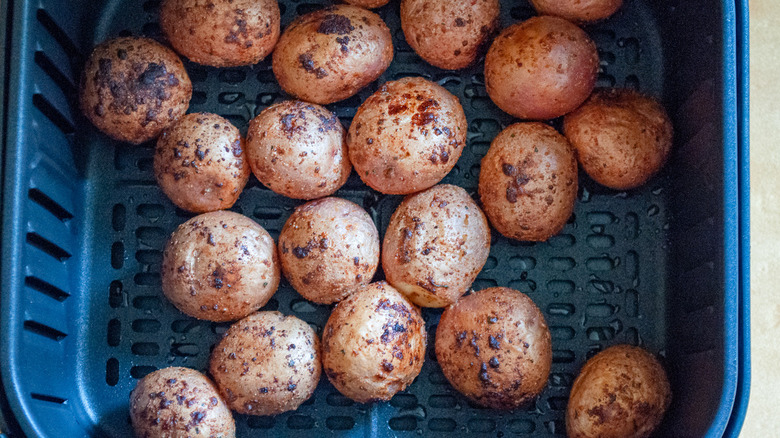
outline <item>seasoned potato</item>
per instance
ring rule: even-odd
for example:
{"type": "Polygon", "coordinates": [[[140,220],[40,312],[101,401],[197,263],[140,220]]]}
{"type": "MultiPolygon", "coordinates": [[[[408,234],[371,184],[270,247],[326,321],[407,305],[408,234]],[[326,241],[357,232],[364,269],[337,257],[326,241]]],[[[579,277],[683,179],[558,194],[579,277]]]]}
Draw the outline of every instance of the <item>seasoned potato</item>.
{"type": "Polygon", "coordinates": [[[488,152],[482,159],[479,180],[479,191],[484,211],[494,228],[506,237],[527,241],[544,241],[561,231],[572,213],[575,205],[578,186],[577,167],[574,151],[563,136],[549,126],[538,122],[514,124],[506,128],[494,139],[488,152]]]}
{"type": "Polygon", "coordinates": [[[224,438],[235,438],[235,424],[231,413],[212,382],[202,374],[194,370],[180,367],[169,367],[152,372],[138,381],[130,396],[130,416],[136,437],[153,438],[183,437],[224,438]]]}
{"type": "Polygon", "coordinates": [[[650,436],[660,423],[671,401],[671,388],[664,369],[654,356],[641,348],[627,345],[617,345],[600,352],[587,362],[574,382],[569,399],[566,415],[566,426],[568,438],[644,438],[650,436]]]}
{"type": "Polygon", "coordinates": [[[274,415],[296,409],[312,395],[319,381],[321,373],[319,340],[313,329],[305,322],[293,316],[287,316],[275,312],[257,312],[233,324],[213,350],[210,360],[209,370],[229,407],[238,413],[252,415],[274,415]]]}
{"type": "Polygon", "coordinates": [[[380,7],[386,5],[391,0],[343,0],[347,3],[357,6],[359,6],[371,9],[380,7]]]}
{"type": "Polygon", "coordinates": [[[466,143],[467,121],[462,107],[457,97],[439,85],[419,77],[409,77],[386,83],[359,107],[348,130],[347,141],[351,161],[362,180],[373,189],[386,194],[409,194],[428,188],[436,184],[449,173],[458,160],[466,143]]]}
{"type": "Polygon", "coordinates": [[[292,286],[306,299],[319,303],[329,304],[339,301],[361,286],[371,282],[379,263],[379,234],[369,214],[359,206],[347,200],[332,197],[312,201],[296,208],[285,224],[279,237],[279,251],[283,273],[292,286]]]}
{"type": "Polygon", "coordinates": [[[574,22],[592,22],[602,20],[607,18],[614,14],[621,6],[623,0],[579,0],[575,1],[567,0],[529,0],[540,15],[549,15],[561,17],[574,22]]]}
{"type": "Polygon", "coordinates": [[[95,48],[86,63],[80,82],[80,106],[85,115],[100,131],[117,140],[139,144],[155,138],[187,111],[192,93],[192,86],[188,75],[180,59],[173,51],[151,39],[138,37],[122,37],[103,42],[95,48]]]}
{"type": "Polygon", "coordinates": [[[349,5],[335,5],[298,17],[285,29],[273,54],[273,70],[278,82],[284,91],[302,100],[322,104],[332,103],[352,96],[379,77],[391,63],[393,56],[392,38],[388,27],[377,14],[360,7],[349,5]]]}
{"type": "Polygon", "coordinates": [[[639,187],[645,183],[661,169],[667,160],[672,146],[673,130],[671,121],[663,107],[654,99],[629,89],[599,89],[579,108],[564,118],[564,133],[576,150],[580,164],[588,175],[600,184],[614,189],[625,190],[639,187]]]}
{"type": "Polygon", "coordinates": [[[162,270],[162,289],[166,297],[181,311],[196,318],[213,321],[229,321],[243,318],[266,304],[278,287],[280,271],[276,250],[273,240],[263,227],[245,216],[227,211],[217,211],[196,216],[179,226],[166,245],[163,255],[162,270]]]}
{"type": "Polygon", "coordinates": [[[362,403],[390,399],[398,392],[406,388],[420,373],[424,360],[427,338],[424,322],[417,308],[401,294],[385,282],[376,282],[363,287],[336,305],[328,320],[323,332],[322,365],[331,383],[345,396],[362,403]]]}
{"type": "Polygon", "coordinates": [[[382,263],[387,281],[417,305],[428,307],[442,307],[452,304],[467,291],[483,267],[489,254],[491,235],[486,217],[464,189],[451,185],[438,185],[421,192],[407,196],[393,214],[384,237],[382,263]]]}
{"type": "Polygon", "coordinates": [[[444,374],[454,388],[480,405],[496,409],[513,409],[528,403],[540,394],[547,382],[552,360],[551,335],[541,312],[528,296],[516,290],[496,286],[464,297],[443,312],[437,329],[435,345],[436,356],[444,374]]]}
{"type": "Polygon", "coordinates": [[[476,0],[472,1],[452,0],[402,0],[400,14],[402,27],[407,42],[424,60],[433,65],[445,69],[453,70],[465,68],[473,63],[487,45],[489,39],[498,28],[499,22],[500,5],[498,0],[476,0]]]}
{"type": "Polygon", "coordinates": [[[486,56],[485,65],[485,83],[488,94],[495,104],[504,111],[518,118],[538,120],[549,119],[561,116],[577,108],[590,94],[595,86],[599,65],[597,49],[595,44],[581,28],[559,17],[539,16],[506,28],[493,42],[486,56]]]}
{"type": "Polygon", "coordinates": [[[247,152],[252,170],[259,181],[275,192],[288,197],[298,199],[314,199],[333,194],[346,182],[352,168],[348,155],[345,137],[345,130],[335,115],[323,107],[299,101],[286,101],[271,106],[263,111],[250,122],[247,137],[247,152]]]}
{"type": "Polygon", "coordinates": [[[201,213],[229,208],[235,203],[248,180],[250,171],[249,166],[243,154],[243,140],[237,128],[227,120],[215,114],[203,113],[192,113],[184,116],[171,127],[166,129],[158,139],[154,159],[154,173],[159,186],[176,206],[192,212],[201,213]]]}
{"type": "Polygon", "coordinates": [[[280,10],[277,0],[163,0],[160,10],[160,24],[163,31],[176,51],[196,63],[219,67],[226,67],[256,64],[270,54],[279,38],[280,32],[280,10]]]}

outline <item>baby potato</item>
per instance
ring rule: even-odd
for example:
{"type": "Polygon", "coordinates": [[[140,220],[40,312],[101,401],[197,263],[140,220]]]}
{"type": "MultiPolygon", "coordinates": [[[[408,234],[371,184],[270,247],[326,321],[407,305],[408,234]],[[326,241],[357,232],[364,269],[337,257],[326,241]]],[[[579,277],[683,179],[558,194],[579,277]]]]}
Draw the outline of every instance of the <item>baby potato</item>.
{"type": "Polygon", "coordinates": [[[389,400],[398,392],[406,388],[420,373],[424,360],[427,338],[424,322],[417,308],[396,290],[385,282],[376,282],[362,287],[335,306],[323,331],[322,365],[329,380],[341,394],[362,404],[378,400],[389,400]]]}
{"type": "Polygon", "coordinates": [[[213,350],[210,359],[209,370],[230,408],[239,413],[250,415],[274,415],[296,409],[312,395],[319,381],[321,373],[319,340],[313,329],[305,322],[293,316],[286,316],[278,312],[265,311],[255,313],[233,324],[213,350]]]}
{"type": "Polygon", "coordinates": [[[270,54],[279,38],[280,32],[280,10],[277,0],[212,0],[208,1],[196,0],[163,0],[160,9],[160,24],[163,31],[176,51],[197,63],[217,67],[226,67],[256,64],[270,54]]]}
{"type": "Polygon", "coordinates": [[[180,367],[169,367],[152,372],[138,381],[130,396],[130,414],[135,436],[149,438],[185,437],[183,436],[210,438],[214,437],[235,438],[235,423],[230,411],[212,382],[204,375],[194,370],[180,367]]]}
{"type": "Polygon", "coordinates": [[[580,0],[576,1],[566,0],[529,0],[533,6],[540,15],[548,15],[557,16],[573,22],[579,22],[583,23],[599,21],[607,18],[614,14],[621,6],[623,0],[580,0]]]}
{"type": "Polygon", "coordinates": [[[419,56],[429,63],[442,69],[455,70],[467,67],[473,63],[487,45],[489,39],[499,26],[500,5],[498,0],[476,0],[472,1],[450,0],[402,0],[400,14],[402,27],[406,40],[419,56]]]}
{"type": "Polygon", "coordinates": [[[437,359],[445,376],[456,390],[480,405],[495,409],[513,409],[528,403],[540,394],[547,382],[552,360],[551,336],[542,313],[529,297],[519,291],[502,287],[494,287],[470,294],[446,309],[442,315],[436,332],[435,349],[437,359]]]}
{"type": "Polygon", "coordinates": [[[465,190],[457,186],[444,184],[435,186],[422,192],[407,196],[393,214],[384,237],[382,263],[387,281],[417,305],[428,307],[443,307],[452,304],[467,291],[483,267],[489,254],[491,237],[490,230],[486,217],[465,190]]]}
{"type": "Polygon", "coordinates": [[[87,118],[102,132],[114,139],[135,144],[139,144],[155,138],[187,111],[192,94],[192,84],[180,59],[173,51],[151,39],[139,37],[120,37],[103,42],[94,49],[87,61],[80,81],[79,96],[81,109],[87,118]]]}
{"type": "Polygon", "coordinates": [[[353,5],[371,9],[380,7],[386,5],[391,0],[344,0],[345,2],[353,5]]]}
{"type": "Polygon", "coordinates": [[[309,202],[296,208],[284,225],[278,242],[282,271],[289,282],[302,296],[311,301],[324,304],[330,304],[341,300],[359,287],[371,282],[379,263],[379,234],[373,221],[367,212],[356,204],[343,199],[331,197],[309,202]]]}
{"type": "Polygon", "coordinates": [[[586,173],[597,182],[607,187],[619,190],[633,189],[644,184],[661,169],[667,160],[672,146],[673,134],[672,122],[661,104],[651,97],[629,89],[598,89],[582,106],[564,118],[564,133],[576,150],[579,161],[586,173]]]}
{"type": "Polygon", "coordinates": [[[566,427],[568,438],[644,438],[650,436],[660,423],[671,401],[671,392],[670,385],[663,367],[653,355],[641,348],[627,345],[616,345],[597,354],[587,362],[574,382],[569,399],[566,415],[566,427]]]}
{"type": "Polygon", "coordinates": [[[352,96],[379,77],[391,63],[393,56],[392,36],[389,29],[378,15],[361,7],[349,5],[335,5],[298,17],[285,29],[273,54],[273,70],[278,82],[284,91],[302,100],[320,104],[329,104],[352,96]]]}
{"type": "Polygon", "coordinates": [[[550,119],[561,116],[577,108],[591,94],[596,82],[599,65],[599,60],[596,45],[582,29],[562,18],[547,16],[538,16],[508,27],[492,43],[485,60],[485,85],[490,98],[502,110],[518,118],[538,120],[550,119]]]}
{"type": "Polygon", "coordinates": [[[243,158],[244,142],[237,128],[227,120],[215,114],[203,113],[186,114],[172,126],[164,131],[158,139],[154,159],[154,173],[159,186],[173,203],[184,210],[200,213],[230,208],[237,200],[248,180],[250,171],[248,162],[243,158]]]}
{"type": "Polygon", "coordinates": [[[438,183],[456,164],[466,143],[467,121],[462,107],[457,97],[438,84],[419,77],[408,77],[386,83],[359,107],[353,119],[347,134],[348,149],[352,163],[364,183],[377,191],[387,194],[410,194],[430,187],[438,183]]]}
{"type": "Polygon", "coordinates": [[[240,319],[264,306],[277,289],[280,277],[280,268],[273,240],[263,227],[245,216],[227,211],[218,211],[203,214],[190,219],[175,230],[165,247],[162,265],[162,290],[166,297],[181,311],[195,318],[218,322],[240,319]]]}
{"type": "Polygon", "coordinates": [[[247,137],[247,151],[252,171],[260,182],[278,194],[296,199],[314,199],[330,195],[339,189],[347,180],[352,168],[348,155],[345,137],[345,130],[336,116],[325,108],[315,104],[291,100],[273,105],[264,110],[250,122],[247,137]]]}
{"type": "Polygon", "coordinates": [[[574,210],[578,187],[577,164],[573,150],[564,137],[548,125],[536,122],[513,124],[502,131],[493,141],[487,153],[482,159],[479,178],[479,191],[484,211],[494,228],[506,237],[526,241],[544,241],[561,231],[574,210]]]}

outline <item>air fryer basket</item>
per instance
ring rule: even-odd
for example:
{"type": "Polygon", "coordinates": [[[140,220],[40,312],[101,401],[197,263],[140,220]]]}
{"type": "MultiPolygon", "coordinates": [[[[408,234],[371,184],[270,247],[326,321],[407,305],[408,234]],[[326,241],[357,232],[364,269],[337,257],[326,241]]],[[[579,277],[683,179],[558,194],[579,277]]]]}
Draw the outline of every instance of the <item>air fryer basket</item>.
{"type": "MultiPolygon", "coordinates": [[[[721,436],[729,418],[737,385],[737,231],[736,154],[736,101],[728,66],[734,67],[734,3],[685,0],[626,0],[622,9],[611,19],[585,28],[598,45],[601,64],[598,85],[636,88],[661,99],[672,116],[676,132],[673,155],[665,170],[641,189],[621,193],[601,188],[582,173],[576,213],[560,234],[543,243],[521,243],[494,233],[491,254],[473,289],[505,285],[526,292],[544,312],[553,337],[553,367],[547,387],[532,406],[509,413],[478,408],[452,389],[441,372],[431,346],[441,310],[423,309],[431,341],[419,379],[389,402],[361,406],[340,395],[324,376],[313,397],[296,411],[272,417],[236,416],[239,436],[402,435],[562,435],[568,391],[582,364],[599,350],[617,343],[639,344],[660,355],[670,374],[675,399],[658,436],[721,436]]],[[[112,36],[133,34],[163,39],[157,20],[159,0],[15,0],[8,5],[9,34],[4,161],[0,370],[14,425],[29,436],[129,436],[128,396],[138,379],[158,368],[177,365],[206,370],[210,349],[230,324],[199,321],[181,314],[161,295],[159,274],[163,247],[172,230],[192,215],[174,207],[156,186],[152,171],[153,142],[136,147],[117,143],[96,132],[79,113],[75,91],[84,58],[95,44],[112,36]]],[[[387,73],[353,98],[329,106],[347,127],[358,105],[384,81],[417,74],[436,81],[461,98],[469,123],[467,148],[444,182],[460,185],[476,197],[479,163],[497,132],[514,120],[493,106],[486,93],[481,63],[461,72],[447,72],[425,64],[405,43],[398,16],[398,0],[377,10],[393,31],[396,56],[387,73]]],[[[194,87],[190,111],[218,112],[246,132],[247,122],[265,107],[286,98],[274,80],[269,59],[253,67],[216,69],[185,62],[194,87]]],[[[299,203],[272,193],[253,178],[233,209],[255,219],[276,238],[286,218],[299,203]]],[[[382,195],[367,188],[354,173],[338,194],[367,208],[382,233],[401,197],[382,195]]],[[[299,316],[321,332],[331,307],[306,302],[285,281],[265,308],[299,316]]],[[[329,4],[327,0],[282,0],[282,26],[296,16],[329,4]]],[[[526,1],[502,1],[503,26],[534,15],[526,1]]]]}

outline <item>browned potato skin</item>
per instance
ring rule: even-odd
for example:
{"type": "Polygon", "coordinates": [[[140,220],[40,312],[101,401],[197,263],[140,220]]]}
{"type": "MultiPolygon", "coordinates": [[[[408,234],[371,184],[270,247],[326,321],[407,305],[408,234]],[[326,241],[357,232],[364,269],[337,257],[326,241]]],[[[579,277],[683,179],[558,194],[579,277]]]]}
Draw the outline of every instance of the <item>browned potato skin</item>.
{"type": "Polygon", "coordinates": [[[641,348],[627,345],[618,345],[606,349],[589,360],[581,370],[573,385],[569,399],[566,415],[566,427],[568,438],[644,438],[650,436],[660,423],[671,401],[671,388],[664,369],[654,356],[641,348]]]}
{"type": "Polygon", "coordinates": [[[305,299],[324,304],[330,304],[341,300],[361,286],[370,283],[378,267],[380,250],[379,235],[375,225],[368,213],[356,204],[343,199],[331,197],[312,201],[296,208],[284,225],[278,242],[282,271],[289,282],[305,299]]]}
{"type": "Polygon", "coordinates": [[[313,394],[321,375],[319,339],[313,329],[305,322],[293,316],[286,316],[273,310],[255,313],[233,324],[213,350],[210,360],[209,370],[229,407],[238,413],[252,415],[274,415],[296,409],[313,394]]]}
{"type": "Polygon", "coordinates": [[[419,77],[409,77],[386,83],[359,107],[348,130],[347,141],[351,161],[363,182],[375,190],[387,194],[408,194],[426,189],[438,183],[456,164],[466,143],[467,121],[462,107],[457,97],[439,85],[419,77]]]}
{"type": "Polygon", "coordinates": [[[498,0],[476,0],[472,1],[452,0],[402,0],[400,14],[402,27],[407,43],[427,62],[442,69],[455,70],[464,68],[474,63],[476,59],[485,49],[490,38],[499,26],[500,5],[498,0]]]}
{"type": "Polygon", "coordinates": [[[561,17],[570,21],[584,23],[593,22],[605,19],[611,16],[621,7],[623,0],[580,0],[576,1],[566,0],[529,0],[540,15],[549,15],[561,17]]]}
{"type": "Polygon", "coordinates": [[[302,100],[322,104],[329,104],[355,95],[358,91],[378,78],[389,66],[393,57],[392,37],[388,27],[377,14],[360,7],[349,5],[335,5],[298,17],[285,29],[273,54],[273,70],[278,82],[284,91],[302,100]]]}
{"type": "Polygon", "coordinates": [[[667,160],[672,146],[673,132],[672,122],[663,107],[654,99],[629,89],[598,89],[582,106],[564,118],[564,133],[577,151],[579,162],[588,175],[600,184],[614,189],[625,190],[639,187],[645,183],[661,169],[667,160]]]}
{"type": "Polygon", "coordinates": [[[575,109],[586,100],[595,86],[599,65],[597,49],[595,44],[581,28],[559,17],[539,16],[506,28],[493,42],[486,56],[485,65],[485,83],[488,94],[495,104],[504,111],[520,119],[544,120],[561,116],[575,109]]]}
{"type": "Polygon", "coordinates": [[[249,164],[244,158],[244,142],[238,129],[227,120],[215,114],[203,113],[192,113],[184,116],[162,133],[158,139],[154,159],[154,173],[159,186],[173,203],[184,210],[200,213],[230,208],[237,200],[248,180],[250,172],[249,164]]]}
{"type": "Polygon", "coordinates": [[[324,107],[299,101],[286,101],[271,106],[263,111],[250,122],[247,137],[247,152],[252,170],[260,182],[276,193],[295,199],[314,199],[330,195],[339,189],[347,180],[352,168],[349,158],[346,144],[345,131],[338,118],[324,107]]]}
{"type": "Polygon", "coordinates": [[[484,211],[494,228],[506,237],[526,241],[544,241],[561,231],[572,214],[575,205],[578,187],[577,164],[574,152],[567,140],[550,126],[536,122],[513,124],[502,131],[494,140],[481,162],[479,181],[479,191],[484,211]]]}
{"type": "Polygon", "coordinates": [[[195,318],[218,322],[236,320],[244,317],[264,306],[277,289],[280,277],[280,270],[274,241],[265,229],[252,220],[242,215],[227,211],[217,211],[203,214],[192,218],[177,228],[166,245],[163,255],[162,272],[162,288],[165,295],[179,310],[195,318]]]}
{"type": "Polygon", "coordinates": [[[406,388],[420,373],[424,360],[427,338],[425,323],[416,307],[399,292],[385,282],[376,282],[363,287],[336,305],[328,320],[323,332],[322,365],[331,383],[345,396],[360,403],[366,403],[379,400],[389,400],[398,392],[406,388]]]}
{"type": "Polygon", "coordinates": [[[151,39],[138,37],[120,37],[103,42],[95,48],[86,63],[80,82],[80,106],[86,117],[102,132],[114,139],[135,144],[139,144],[155,138],[187,111],[192,93],[192,84],[180,59],[173,51],[151,39]]]}
{"type": "Polygon", "coordinates": [[[495,287],[473,293],[460,299],[457,303],[447,308],[442,315],[437,329],[435,345],[436,356],[444,374],[454,388],[480,405],[495,409],[514,409],[529,402],[540,394],[547,382],[552,360],[551,335],[541,312],[529,297],[515,290],[501,287],[495,287]]]}
{"type": "Polygon", "coordinates": [[[130,396],[130,414],[135,436],[147,438],[180,437],[235,438],[235,423],[230,411],[212,382],[204,375],[194,370],[180,367],[169,367],[152,372],[138,381],[130,396]]]}
{"type": "Polygon", "coordinates": [[[163,0],[160,10],[160,24],[163,31],[176,51],[197,63],[217,67],[229,67],[256,64],[270,54],[279,39],[280,31],[280,11],[277,0],[163,0]]]}
{"type": "Polygon", "coordinates": [[[353,5],[371,9],[380,7],[388,4],[390,0],[344,0],[345,2],[353,5]]]}
{"type": "Polygon", "coordinates": [[[435,186],[422,192],[407,196],[393,214],[384,237],[382,263],[387,281],[417,305],[427,307],[443,307],[452,304],[467,291],[483,267],[489,254],[491,236],[487,218],[463,188],[445,184],[435,186]]]}

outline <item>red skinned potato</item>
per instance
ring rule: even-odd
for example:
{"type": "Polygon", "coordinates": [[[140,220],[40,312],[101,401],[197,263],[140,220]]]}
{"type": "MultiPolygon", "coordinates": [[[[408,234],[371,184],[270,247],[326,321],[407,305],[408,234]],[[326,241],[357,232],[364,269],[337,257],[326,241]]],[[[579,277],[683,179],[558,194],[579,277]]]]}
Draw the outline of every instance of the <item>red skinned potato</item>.
{"type": "Polygon", "coordinates": [[[359,107],[348,130],[347,141],[351,161],[363,182],[375,190],[387,194],[410,194],[433,186],[448,174],[458,160],[466,143],[467,121],[462,107],[457,97],[438,84],[419,77],[408,77],[386,83],[359,107]]]}
{"type": "Polygon", "coordinates": [[[488,94],[494,103],[505,112],[522,119],[543,120],[561,116],[577,108],[590,94],[595,86],[599,65],[596,45],[583,30],[570,22],[558,17],[538,16],[513,25],[503,31],[493,42],[486,56],[485,65],[485,83],[488,94]]]}
{"type": "Polygon", "coordinates": [[[393,56],[392,36],[389,29],[378,15],[361,7],[349,5],[335,5],[298,17],[285,29],[273,54],[273,70],[279,84],[285,92],[302,100],[320,104],[329,104],[352,96],[379,77],[391,63],[393,56]]]}
{"type": "Polygon", "coordinates": [[[672,146],[673,130],[671,121],[661,104],[654,99],[629,89],[598,89],[582,106],[564,118],[564,133],[576,150],[580,164],[589,176],[602,185],[615,189],[624,190],[635,188],[644,184],[661,169],[667,160],[672,146]]]}
{"type": "Polygon", "coordinates": [[[579,0],[575,1],[569,0],[529,0],[540,15],[548,15],[557,16],[573,22],[583,22],[581,23],[593,22],[605,19],[611,16],[621,7],[623,0],[579,0]]]}
{"type": "Polygon", "coordinates": [[[567,140],[550,126],[536,122],[513,124],[502,131],[493,141],[490,148],[481,161],[479,180],[479,191],[484,211],[494,228],[506,237],[526,241],[544,241],[561,231],[574,210],[578,187],[577,164],[574,152],[567,140]]]}
{"type": "Polygon", "coordinates": [[[353,5],[371,9],[380,7],[388,4],[390,0],[344,0],[345,2],[353,5]]]}

